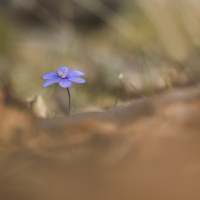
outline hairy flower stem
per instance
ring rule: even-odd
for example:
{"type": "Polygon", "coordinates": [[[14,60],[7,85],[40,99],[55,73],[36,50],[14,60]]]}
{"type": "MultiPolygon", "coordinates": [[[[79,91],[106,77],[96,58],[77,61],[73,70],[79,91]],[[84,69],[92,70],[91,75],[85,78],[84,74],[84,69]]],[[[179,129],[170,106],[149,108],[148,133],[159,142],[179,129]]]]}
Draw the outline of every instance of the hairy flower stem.
{"type": "Polygon", "coordinates": [[[71,105],[70,92],[68,87],[67,89],[69,100],[69,108],[68,117],[70,115],[71,105]]]}

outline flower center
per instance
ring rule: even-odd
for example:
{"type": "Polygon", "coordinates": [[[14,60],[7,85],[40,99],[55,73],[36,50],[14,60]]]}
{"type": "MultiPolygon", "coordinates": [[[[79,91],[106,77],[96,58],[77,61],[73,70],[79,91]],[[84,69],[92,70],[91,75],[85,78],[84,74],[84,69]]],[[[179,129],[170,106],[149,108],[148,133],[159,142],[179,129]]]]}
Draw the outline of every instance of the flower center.
{"type": "Polygon", "coordinates": [[[58,74],[61,78],[66,78],[66,77],[68,73],[68,71],[64,70],[60,70],[59,69],[58,74]]]}
{"type": "Polygon", "coordinates": [[[63,79],[64,77],[65,79],[66,75],[65,73],[61,73],[60,75],[63,79]]]}

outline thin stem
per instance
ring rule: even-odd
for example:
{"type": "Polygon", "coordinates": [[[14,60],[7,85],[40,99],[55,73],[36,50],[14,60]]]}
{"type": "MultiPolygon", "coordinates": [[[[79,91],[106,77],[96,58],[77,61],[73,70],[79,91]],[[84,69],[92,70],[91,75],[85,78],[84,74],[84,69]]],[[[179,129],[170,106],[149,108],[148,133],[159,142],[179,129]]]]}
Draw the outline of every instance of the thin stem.
{"type": "Polygon", "coordinates": [[[68,87],[67,89],[69,100],[69,111],[68,115],[70,115],[71,105],[70,92],[68,87]]]}
{"type": "Polygon", "coordinates": [[[126,90],[125,86],[122,80],[120,78],[120,82],[125,92],[129,99],[131,103],[133,103],[131,98],[130,97],[130,96],[126,90]]]}
{"type": "Polygon", "coordinates": [[[120,93],[118,89],[115,99],[114,107],[115,106],[116,106],[118,100],[119,94],[120,93]]]}
{"type": "Polygon", "coordinates": [[[147,99],[147,97],[139,92],[136,88],[131,82],[130,84],[137,93],[138,94],[143,98],[147,99]]]}

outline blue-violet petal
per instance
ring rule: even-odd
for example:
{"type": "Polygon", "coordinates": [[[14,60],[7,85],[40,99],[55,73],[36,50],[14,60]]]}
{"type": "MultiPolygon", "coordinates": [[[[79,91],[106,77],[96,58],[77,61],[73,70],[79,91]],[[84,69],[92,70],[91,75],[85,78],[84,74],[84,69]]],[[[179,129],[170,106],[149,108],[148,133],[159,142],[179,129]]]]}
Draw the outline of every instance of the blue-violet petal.
{"type": "Polygon", "coordinates": [[[59,77],[59,75],[58,74],[54,72],[49,72],[51,73],[47,73],[42,76],[41,79],[50,79],[59,77]]]}
{"type": "Polygon", "coordinates": [[[58,82],[61,78],[59,77],[57,78],[53,78],[46,81],[42,84],[42,87],[46,87],[53,84],[54,83],[58,82]]]}
{"type": "Polygon", "coordinates": [[[76,83],[85,83],[86,81],[84,79],[75,77],[70,77],[67,79],[76,83]]]}
{"type": "Polygon", "coordinates": [[[81,76],[85,75],[86,74],[80,71],[74,70],[72,70],[68,72],[67,77],[81,76]]]}
{"type": "Polygon", "coordinates": [[[61,79],[59,83],[60,86],[64,88],[67,88],[71,86],[72,82],[69,80],[65,78],[66,79],[61,79]]]}
{"type": "Polygon", "coordinates": [[[60,72],[64,73],[68,71],[68,67],[62,66],[63,67],[58,67],[57,70],[58,74],[60,72]]]}

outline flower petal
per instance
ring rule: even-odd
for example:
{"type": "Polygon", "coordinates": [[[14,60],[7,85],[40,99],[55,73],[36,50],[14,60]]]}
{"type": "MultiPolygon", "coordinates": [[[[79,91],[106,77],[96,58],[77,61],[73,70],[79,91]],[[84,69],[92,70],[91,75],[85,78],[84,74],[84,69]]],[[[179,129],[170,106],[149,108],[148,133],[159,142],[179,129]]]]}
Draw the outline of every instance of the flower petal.
{"type": "Polygon", "coordinates": [[[81,76],[85,75],[86,74],[80,71],[74,70],[72,70],[68,72],[67,77],[81,76]]]}
{"type": "Polygon", "coordinates": [[[57,70],[58,74],[60,72],[64,73],[68,71],[69,70],[68,67],[62,66],[63,67],[58,67],[57,70]]]}
{"type": "Polygon", "coordinates": [[[49,72],[51,73],[47,73],[42,76],[41,79],[50,79],[59,77],[59,75],[58,74],[54,72],[49,72]]]}
{"type": "Polygon", "coordinates": [[[46,87],[53,84],[54,83],[58,82],[61,78],[59,77],[57,78],[53,78],[46,81],[42,84],[42,87],[46,87]]]}
{"type": "Polygon", "coordinates": [[[67,79],[76,83],[85,83],[86,81],[84,79],[75,77],[70,77],[67,79]]]}
{"type": "Polygon", "coordinates": [[[61,79],[59,83],[60,86],[64,88],[67,88],[71,86],[72,82],[70,80],[66,79],[61,79]]]}

